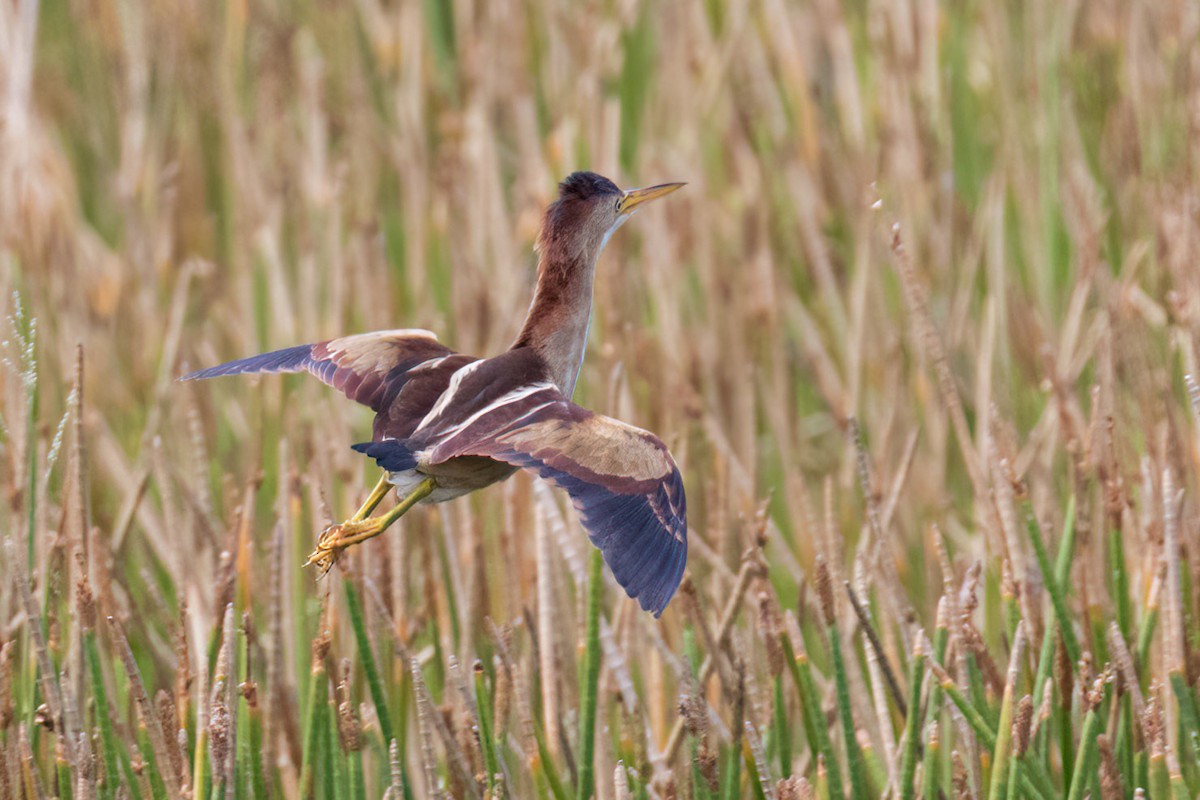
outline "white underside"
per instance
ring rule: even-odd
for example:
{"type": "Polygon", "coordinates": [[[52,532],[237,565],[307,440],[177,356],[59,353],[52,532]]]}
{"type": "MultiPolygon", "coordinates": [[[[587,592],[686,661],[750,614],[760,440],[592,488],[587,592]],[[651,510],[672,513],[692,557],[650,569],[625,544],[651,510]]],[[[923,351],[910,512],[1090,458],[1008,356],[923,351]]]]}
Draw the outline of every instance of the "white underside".
{"type": "MultiPolygon", "coordinates": [[[[396,487],[398,496],[402,498],[406,496],[418,485],[429,476],[414,469],[401,472],[389,472],[387,481],[396,487]]],[[[450,488],[436,487],[429,496],[423,499],[420,503],[441,503],[469,493],[473,489],[467,488],[450,488]]]]}

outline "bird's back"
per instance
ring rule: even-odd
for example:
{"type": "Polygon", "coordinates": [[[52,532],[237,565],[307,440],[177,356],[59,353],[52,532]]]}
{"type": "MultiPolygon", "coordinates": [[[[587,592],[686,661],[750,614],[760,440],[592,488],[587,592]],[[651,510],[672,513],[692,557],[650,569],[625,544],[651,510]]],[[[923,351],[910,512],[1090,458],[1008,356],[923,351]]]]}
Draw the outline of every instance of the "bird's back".
{"type": "Polygon", "coordinates": [[[517,468],[485,456],[463,455],[432,463],[422,455],[457,438],[470,435],[481,425],[491,429],[505,420],[515,421],[540,405],[559,399],[556,386],[550,381],[544,360],[531,349],[519,348],[485,360],[456,353],[412,366],[403,377],[403,386],[388,406],[377,410],[372,443],[355,446],[359,451],[371,456],[392,473],[392,479],[403,493],[403,488],[429,474],[437,478],[438,487],[425,502],[442,502],[510,477],[517,468]]]}

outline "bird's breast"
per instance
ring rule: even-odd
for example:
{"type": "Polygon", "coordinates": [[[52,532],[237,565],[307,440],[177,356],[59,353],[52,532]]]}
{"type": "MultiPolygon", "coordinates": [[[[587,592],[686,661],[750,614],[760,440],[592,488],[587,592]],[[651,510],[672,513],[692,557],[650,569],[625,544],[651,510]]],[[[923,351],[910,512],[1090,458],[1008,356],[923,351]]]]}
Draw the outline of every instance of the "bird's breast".
{"type": "Polygon", "coordinates": [[[427,477],[434,477],[437,485],[433,492],[421,502],[428,503],[440,503],[485,487],[505,479],[515,472],[516,468],[494,459],[477,456],[461,456],[436,464],[422,464],[416,469],[389,473],[389,482],[396,486],[398,495],[405,496],[427,477]]]}

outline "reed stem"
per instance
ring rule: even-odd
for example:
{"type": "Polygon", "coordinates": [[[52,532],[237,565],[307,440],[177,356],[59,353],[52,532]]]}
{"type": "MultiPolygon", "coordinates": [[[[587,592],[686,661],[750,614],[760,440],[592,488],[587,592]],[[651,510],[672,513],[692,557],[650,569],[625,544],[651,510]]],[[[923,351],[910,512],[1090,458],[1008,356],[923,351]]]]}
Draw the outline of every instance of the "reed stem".
{"type": "Polygon", "coordinates": [[[593,549],[591,558],[588,582],[587,621],[584,666],[581,688],[582,707],[580,721],[580,774],[577,796],[578,800],[586,800],[592,796],[595,752],[595,733],[601,660],[600,625],[600,612],[603,596],[603,559],[599,549],[593,549]]]}

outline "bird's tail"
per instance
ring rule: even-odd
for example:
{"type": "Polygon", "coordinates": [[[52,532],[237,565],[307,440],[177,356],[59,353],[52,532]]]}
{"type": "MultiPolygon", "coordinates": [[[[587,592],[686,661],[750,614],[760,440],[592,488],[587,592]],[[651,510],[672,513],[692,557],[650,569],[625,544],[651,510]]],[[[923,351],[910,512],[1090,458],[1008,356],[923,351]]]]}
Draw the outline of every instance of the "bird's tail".
{"type": "Polygon", "coordinates": [[[390,472],[401,472],[413,469],[417,466],[417,459],[415,453],[404,441],[395,439],[384,440],[360,443],[353,445],[352,449],[374,459],[380,467],[390,472]]]}

